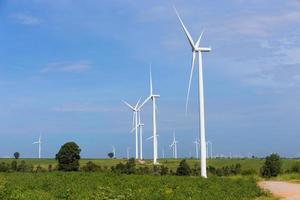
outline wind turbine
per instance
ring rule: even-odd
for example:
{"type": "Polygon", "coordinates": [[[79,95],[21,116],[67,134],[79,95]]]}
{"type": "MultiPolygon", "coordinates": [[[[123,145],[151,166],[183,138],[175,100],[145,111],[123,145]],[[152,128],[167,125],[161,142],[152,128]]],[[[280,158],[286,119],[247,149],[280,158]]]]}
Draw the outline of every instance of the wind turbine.
{"type": "Polygon", "coordinates": [[[208,155],[210,158],[211,160],[213,156],[212,143],[211,141],[207,141],[207,149],[208,151],[206,152],[209,152],[210,149],[210,155],[208,154],[208,155]]]}
{"type": "Polygon", "coordinates": [[[124,104],[128,106],[133,112],[133,122],[132,127],[133,127],[131,131],[131,132],[135,130],[135,139],[136,155],[136,159],[140,158],[139,157],[138,148],[138,131],[137,126],[138,128],[138,124],[139,120],[138,122],[139,110],[138,105],[140,101],[140,100],[137,102],[135,106],[130,105],[129,103],[123,100],[122,100],[124,104]]]}
{"type": "Polygon", "coordinates": [[[156,115],[156,99],[161,96],[153,93],[153,85],[152,80],[151,65],[150,67],[150,94],[141,105],[139,108],[139,109],[147,102],[151,99],[152,101],[152,108],[153,116],[152,114],[153,120],[152,118],[153,124],[153,136],[149,137],[153,139],[153,164],[158,164],[157,159],[158,158],[157,139],[158,135],[157,134],[156,115]]]}
{"type": "Polygon", "coordinates": [[[116,150],[114,146],[112,144],[112,151],[114,155],[113,158],[116,158],[116,150]]]}
{"type": "Polygon", "coordinates": [[[206,146],[205,133],[205,119],[204,104],[203,83],[202,61],[202,52],[210,52],[211,48],[204,47],[200,47],[200,43],[203,33],[203,31],[195,44],[191,36],[180,17],[175,7],[174,8],[174,9],[183,29],[190,45],[192,49],[192,56],[191,71],[189,81],[189,82],[186,105],[186,112],[187,110],[188,102],[191,84],[194,69],[194,65],[196,56],[197,53],[198,55],[199,64],[198,67],[198,89],[199,109],[200,131],[201,155],[201,176],[205,178],[207,178],[206,164],[206,151],[205,144],[206,146]]]}
{"type": "Polygon", "coordinates": [[[141,124],[140,113],[140,108],[138,111],[138,125],[137,127],[139,128],[140,138],[140,159],[143,160],[143,128],[144,124],[142,122],[141,124]]]}
{"type": "Polygon", "coordinates": [[[38,158],[41,159],[41,147],[42,141],[41,140],[41,136],[40,134],[38,141],[32,143],[34,144],[38,144],[38,158]]]}
{"type": "Polygon", "coordinates": [[[173,156],[176,160],[177,158],[177,145],[178,141],[176,141],[175,132],[174,130],[173,135],[173,140],[171,146],[170,144],[170,149],[171,147],[173,152],[173,156]]]}
{"type": "Polygon", "coordinates": [[[199,141],[196,137],[196,139],[193,143],[195,144],[196,158],[197,159],[199,159],[199,147],[198,149],[199,145],[199,141]]]}
{"type": "Polygon", "coordinates": [[[130,159],[130,155],[129,152],[130,148],[128,146],[126,150],[127,150],[127,159],[129,160],[130,159]]]}

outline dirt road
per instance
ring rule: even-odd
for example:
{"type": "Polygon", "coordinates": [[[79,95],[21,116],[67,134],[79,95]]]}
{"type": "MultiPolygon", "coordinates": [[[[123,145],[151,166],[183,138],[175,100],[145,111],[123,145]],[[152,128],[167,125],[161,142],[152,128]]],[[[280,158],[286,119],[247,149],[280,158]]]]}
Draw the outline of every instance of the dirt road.
{"type": "Polygon", "coordinates": [[[268,190],[277,197],[279,197],[285,200],[300,200],[300,184],[294,183],[285,182],[279,181],[263,181],[258,183],[261,188],[268,190]]]}

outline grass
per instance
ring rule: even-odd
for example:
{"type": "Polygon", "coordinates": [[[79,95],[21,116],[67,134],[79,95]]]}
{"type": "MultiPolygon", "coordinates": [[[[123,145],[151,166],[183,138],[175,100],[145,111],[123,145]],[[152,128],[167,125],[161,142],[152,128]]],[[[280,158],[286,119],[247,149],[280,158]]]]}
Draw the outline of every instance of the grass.
{"type": "Polygon", "coordinates": [[[195,199],[199,200],[203,199],[208,200],[244,200],[262,198],[267,198],[267,196],[262,190],[257,187],[255,179],[250,177],[220,178],[213,177],[207,179],[203,179],[199,177],[158,176],[119,175],[105,172],[90,173],[76,172],[67,173],[56,172],[50,173],[0,173],[0,199],[18,199],[53,200],[51,199],[94,200],[112,199],[119,200],[158,200],[169,199],[176,200],[195,199]]]}
{"type": "MultiPolygon", "coordinates": [[[[263,159],[223,159],[209,159],[207,162],[207,166],[221,167],[239,163],[242,165],[242,170],[251,169],[255,169],[258,173],[264,161],[263,159]]],[[[91,161],[103,167],[105,166],[109,168],[115,165],[120,162],[126,162],[126,159],[80,159],[80,165],[82,166],[89,161],[91,161]]],[[[19,162],[23,160],[27,163],[35,166],[40,165],[47,169],[49,164],[56,165],[57,161],[53,159],[36,159],[28,158],[26,159],[19,159],[19,162]]],[[[174,160],[176,159],[162,159],[158,161],[162,164],[166,166],[170,169],[175,170],[180,162],[180,159],[174,160]]],[[[299,159],[282,159],[283,165],[283,171],[290,169],[293,164],[300,161],[299,159]]],[[[187,159],[188,164],[192,167],[196,165],[200,166],[200,161],[193,159],[187,159]]],[[[10,163],[13,159],[4,158],[0,158],[0,162],[5,162],[10,163]]],[[[145,165],[152,166],[152,161],[147,159],[145,165]]]]}

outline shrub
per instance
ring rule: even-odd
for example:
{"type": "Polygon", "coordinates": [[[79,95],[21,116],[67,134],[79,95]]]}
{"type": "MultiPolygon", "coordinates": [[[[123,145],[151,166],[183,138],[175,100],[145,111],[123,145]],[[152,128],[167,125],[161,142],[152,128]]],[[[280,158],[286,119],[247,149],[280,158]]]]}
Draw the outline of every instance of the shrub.
{"type": "Polygon", "coordinates": [[[167,175],[169,171],[168,167],[167,167],[163,165],[161,166],[160,167],[160,175],[162,176],[167,175]]]}
{"type": "Polygon", "coordinates": [[[208,166],[208,172],[214,175],[216,175],[216,168],[212,166],[208,166]]]}
{"type": "Polygon", "coordinates": [[[27,165],[24,160],[22,161],[21,162],[19,166],[18,164],[17,171],[22,172],[31,172],[33,170],[33,166],[31,165],[27,165]]]}
{"type": "Polygon", "coordinates": [[[48,172],[52,172],[53,170],[52,164],[49,164],[48,167],[48,172]]]}
{"type": "Polygon", "coordinates": [[[19,159],[20,155],[20,153],[19,152],[15,152],[14,155],[15,159],[19,159]]]}
{"type": "Polygon", "coordinates": [[[248,170],[243,170],[242,169],[241,174],[245,176],[249,175],[253,175],[257,174],[256,170],[254,169],[246,169],[248,170]]]}
{"type": "Polygon", "coordinates": [[[59,151],[56,155],[56,160],[58,160],[58,170],[65,171],[78,171],[79,169],[79,162],[81,149],[79,147],[75,142],[69,142],[67,143],[66,143],[61,147],[59,151]]]}
{"type": "Polygon", "coordinates": [[[121,163],[118,164],[114,167],[115,166],[111,167],[111,169],[112,171],[118,173],[130,174],[134,174],[135,172],[135,160],[136,159],[132,158],[128,160],[125,164],[121,163]]]}
{"type": "Polygon", "coordinates": [[[10,165],[4,162],[1,162],[0,165],[0,172],[8,172],[10,168],[9,166],[10,165]]]}
{"type": "Polygon", "coordinates": [[[83,171],[87,172],[91,172],[100,171],[101,169],[101,167],[91,161],[90,161],[86,163],[82,168],[83,171]]]}
{"type": "Polygon", "coordinates": [[[176,171],[176,175],[181,176],[190,176],[191,174],[191,170],[188,164],[185,159],[181,161],[176,171]]]}
{"type": "Polygon", "coordinates": [[[271,155],[266,157],[265,162],[261,169],[261,175],[264,177],[268,178],[272,177],[276,177],[281,171],[281,165],[282,165],[280,156],[277,154],[271,154],[271,155]]]}
{"type": "Polygon", "coordinates": [[[297,162],[293,164],[291,168],[291,172],[296,173],[300,173],[300,162],[297,162]]]}
{"type": "Polygon", "coordinates": [[[14,159],[11,163],[11,170],[13,171],[17,171],[17,161],[15,160],[14,159]]]}
{"type": "Polygon", "coordinates": [[[38,172],[36,173],[41,172],[46,172],[47,170],[42,167],[43,166],[38,165],[35,170],[35,172],[38,172]]]}

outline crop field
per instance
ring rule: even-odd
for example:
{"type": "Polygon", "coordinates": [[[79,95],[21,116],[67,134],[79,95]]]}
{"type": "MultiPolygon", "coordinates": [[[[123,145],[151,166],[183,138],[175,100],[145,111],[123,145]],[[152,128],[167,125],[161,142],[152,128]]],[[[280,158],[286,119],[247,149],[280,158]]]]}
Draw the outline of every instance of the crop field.
{"type": "Polygon", "coordinates": [[[139,199],[148,200],[170,199],[174,200],[195,199],[215,200],[226,199],[230,200],[253,199],[266,196],[264,192],[257,187],[256,182],[254,178],[244,178],[240,177],[230,178],[212,178],[204,179],[196,177],[156,176],[121,175],[110,173],[94,173],[72,172],[68,173],[56,172],[50,173],[0,173],[0,195],[1,199],[32,199],[36,200],[65,199],[95,199],[121,199],[128,200],[139,199]]]}
{"type": "MultiPolygon", "coordinates": [[[[232,165],[239,163],[244,170],[250,169],[254,169],[258,172],[263,164],[264,160],[262,159],[229,159],[223,158],[225,159],[211,159],[207,160],[207,166],[220,167],[232,165]]],[[[125,163],[128,159],[80,159],[80,165],[82,166],[86,164],[87,162],[91,161],[96,164],[101,166],[109,168],[121,162],[125,163]]],[[[39,165],[47,169],[49,164],[55,166],[58,162],[54,159],[39,159],[25,158],[27,159],[19,159],[19,163],[23,160],[27,163],[35,166],[39,165]]],[[[160,164],[167,166],[170,169],[175,170],[177,167],[181,159],[162,159],[159,160],[160,164]]],[[[295,163],[300,161],[300,159],[282,159],[282,168],[284,172],[291,167],[295,163]]],[[[200,166],[200,161],[193,159],[187,159],[188,164],[192,167],[196,165],[200,166]]],[[[137,164],[137,166],[152,166],[152,160],[146,160],[145,164],[137,164]]],[[[0,162],[10,163],[13,159],[4,158],[0,158],[0,162]]]]}
{"type": "MultiPolygon", "coordinates": [[[[183,200],[187,199],[224,200],[246,200],[251,199],[260,200],[273,199],[273,197],[260,189],[257,185],[258,175],[250,176],[234,175],[220,177],[209,174],[209,178],[205,179],[195,176],[177,176],[168,174],[163,176],[152,174],[146,174],[142,175],[134,174],[129,175],[111,172],[111,167],[116,165],[121,162],[126,163],[127,159],[81,159],[80,164],[81,168],[91,161],[106,170],[102,170],[95,172],[88,172],[84,171],[74,172],[64,172],[54,171],[48,172],[48,166],[52,164],[53,168],[57,165],[57,161],[53,159],[18,159],[18,163],[25,162],[35,167],[40,166],[45,169],[44,172],[0,172],[0,199],[7,200],[25,200],[29,199],[40,200],[65,199],[78,200],[107,200],[111,199],[118,200],[129,200],[133,199],[150,200],[160,200],[167,199],[183,200]]],[[[216,168],[233,165],[240,164],[242,170],[253,169],[258,172],[265,160],[259,159],[210,159],[207,164],[216,168]]],[[[160,160],[160,164],[167,167],[171,170],[175,171],[179,164],[180,160],[170,159],[160,160]]],[[[289,180],[300,181],[300,174],[294,173],[283,173],[275,179],[280,180],[289,180]]],[[[283,166],[283,171],[288,170],[294,163],[299,162],[299,159],[282,159],[283,166]]],[[[152,168],[152,163],[149,159],[143,164],[136,161],[136,168],[148,166],[146,167],[152,168]]],[[[199,160],[188,159],[187,162],[190,167],[199,166],[199,160]]],[[[15,159],[0,159],[0,162],[10,163],[15,159]]]]}

